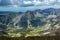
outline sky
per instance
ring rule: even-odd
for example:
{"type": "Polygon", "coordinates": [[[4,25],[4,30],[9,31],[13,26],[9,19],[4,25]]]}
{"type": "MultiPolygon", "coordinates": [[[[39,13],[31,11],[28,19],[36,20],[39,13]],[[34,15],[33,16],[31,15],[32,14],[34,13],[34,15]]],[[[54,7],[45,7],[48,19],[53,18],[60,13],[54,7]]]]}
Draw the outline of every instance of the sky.
{"type": "Polygon", "coordinates": [[[51,8],[60,8],[60,0],[0,0],[0,11],[7,11],[7,10],[11,11],[15,10],[13,11],[19,11],[21,9],[28,9],[29,10],[33,9],[37,9],[41,8],[39,9],[51,8]]]}

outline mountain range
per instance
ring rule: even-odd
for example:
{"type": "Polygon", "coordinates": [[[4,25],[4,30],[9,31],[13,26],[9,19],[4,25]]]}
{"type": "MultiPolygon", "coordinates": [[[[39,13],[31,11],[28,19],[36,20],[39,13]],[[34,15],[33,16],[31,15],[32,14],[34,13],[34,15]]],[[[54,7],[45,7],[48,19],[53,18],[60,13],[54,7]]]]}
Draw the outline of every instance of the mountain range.
{"type": "MultiPolygon", "coordinates": [[[[60,23],[59,19],[60,21],[60,9],[48,8],[49,9],[39,10],[41,9],[34,10],[32,11],[28,10],[25,12],[11,12],[7,11],[7,12],[0,11],[0,30],[5,31],[9,28],[14,28],[17,27],[15,28],[23,27],[21,28],[25,29],[31,26],[34,27],[44,27],[46,25],[50,24],[50,28],[51,26],[53,30],[54,28],[54,26],[58,24],[58,27],[60,23]]],[[[56,26],[56,28],[57,28],[57,27],[56,26]]],[[[59,28],[60,28],[60,27],[59,26],[59,28]]],[[[48,27],[48,29],[49,29],[49,28],[48,27]]]]}
{"type": "MultiPolygon", "coordinates": [[[[27,26],[27,20],[30,20],[31,24],[35,26],[38,26],[38,23],[40,25],[44,24],[45,23],[46,24],[46,21],[41,23],[41,18],[45,19],[44,18],[47,18],[51,16],[52,17],[60,16],[60,11],[59,11],[60,9],[49,8],[44,10],[40,10],[39,8],[38,10],[34,10],[34,11],[26,11],[26,12],[9,12],[8,10],[7,12],[0,11],[0,21],[1,23],[5,23],[6,20],[6,24],[10,23],[12,21],[12,19],[16,18],[17,17],[19,18],[17,19],[16,22],[17,20],[21,20],[19,22],[21,21],[23,24],[21,24],[22,27],[24,23],[24,26],[27,26]],[[21,19],[20,16],[22,16],[21,19]],[[11,20],[9,21],[9,20],[11,20]],[[18,16],[19,16],[19,17],[18,16]],[[3,21],[4,20],[4,21],[3,21]]],[[[18,23],[20,25],[20,23],[18,23]]]]}

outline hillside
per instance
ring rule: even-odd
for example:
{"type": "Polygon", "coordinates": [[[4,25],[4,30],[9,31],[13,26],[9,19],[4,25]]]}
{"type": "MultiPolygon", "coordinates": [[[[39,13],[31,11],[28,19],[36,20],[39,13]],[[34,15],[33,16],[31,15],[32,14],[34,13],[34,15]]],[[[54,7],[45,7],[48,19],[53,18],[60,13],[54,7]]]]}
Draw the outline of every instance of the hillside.
{"type": "Polygon", "coordinates": [[[60,28],[60,24],[59,26],[60,22],[60,9],[48,8],[49,9],[39,10],[41,9],[30,11],[29,10],[25,12],[1,12],[0,10],[0,32],[3,33],[1,36],[7,36],[14,37],[19,37],[23,35],[27,37],[28,36],[38,36],[48,35],[52,34],[50,35],[55,34],[55,32],[58,32],[56,31],[57,29],[59,34],[60,29],[59,31],[58,29],[60,28]],[[4,34],[5,35],[3,35],[3,34],[4,34]],[[19,35],[20,36],[18,36],[18,35],[19,35]]]}

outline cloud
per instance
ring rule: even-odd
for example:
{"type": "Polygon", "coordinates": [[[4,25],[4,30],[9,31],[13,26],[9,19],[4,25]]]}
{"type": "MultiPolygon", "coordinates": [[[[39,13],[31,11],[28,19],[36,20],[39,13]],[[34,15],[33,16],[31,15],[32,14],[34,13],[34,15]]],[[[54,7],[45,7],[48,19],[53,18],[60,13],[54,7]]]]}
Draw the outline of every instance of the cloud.
{"type": "Polygon", "coordinates": [[[0,6],[5,6],[12,5],[12,1],[10,0],[1,0],[0,2],[0,6]]]}
{"type": "Polygon", "coordinates": [[[24,4],[32,4],[32,2],[30,1],[23,1],[24,4]]]}
{"type": "Polygon", "coordinates": [[[60,0],[57,0],[57,2],[60,2],[60,0]]]}
{"type": "Polygon", "coordinates": [[[35,6],[38,5],[43,4],[41,3],[43,2],[34,0],[33,2],[35,6]]]}
{"type": "MultiPolygon", "coordinates": [[[[51,5],[56,4],[56,0],[35,0],[29,1],[31,0],[25,1],[26,0],[22,1],[25,2],[23,3],[27,5],[28,4],[33,4],[34,6],[41,5],[51,5]]],[[[60,0],[58,0],[58,1],[59,1],[60,0]]]]}
{"type": "Polygon", "coordinates": [[[18,8],[18,5],[14,5],[11,7],[18,8]]]}
{"type": "Polygon", "coordinates": [[[57,1],[53,0],[44,0],[43,3],[47,5],[50,5],[54,3],[55,2],[57,1]]]}
{"type": "MultiPolygon", "coordinates": [[[[0,5],[2,5],[2,3],[4,3],[4,5],[8,6],[5,3],[7,3],[8,5],[12,5],[13,4],[13,5],[19,5],[20,6],[20,5],[22,6],[25,5],[26,6],[26,5],[29,5],[29,6],[32,5],[32,6],[41,6],[42,5],[44,6],[44,5],[52,5],[53,6],[53,5],[58,5],[58,4],[60,5],[60,0],[6,0],[7,1],[3,0],[3,2],[2,3],[0,3],[0,5]],[[8,1],[10,1],[10,3],[8,1]],[[57,3],[59,3],[57,4],[57,3]],[[8,4],[9,3],[9,4],[8,4]],[[33,4],[33,5],[32,4],[33,4]]],[[[0,2],[2,1],[2,0],[0,0],[0,2]]]]}

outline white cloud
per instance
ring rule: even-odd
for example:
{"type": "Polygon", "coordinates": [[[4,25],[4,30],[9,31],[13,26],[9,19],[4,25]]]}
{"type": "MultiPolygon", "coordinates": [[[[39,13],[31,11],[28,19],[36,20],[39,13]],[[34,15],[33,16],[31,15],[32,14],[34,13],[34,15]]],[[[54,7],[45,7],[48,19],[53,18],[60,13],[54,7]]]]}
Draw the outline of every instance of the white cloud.
{"type": "Polygon", "coordinates": [[[37,1],[35,0],[33,1],[34,5],[38,5],[42,3],[41,1],[37,1]]]}
{"type": "Polygon", "coordinates": [[[60,0],[57,0],[57,2],[60,2],[60,0]]]}
{"type": "Polygon", "coordinates": [[[44,0],[43,3],[45,4],[49,4],[50,3],[49,0],[44,0]]]}
{"type": "Polygon", "coordinates": [[[56,0],[50,0],[51,4],[52,3],[56,2],[56,0]]]}
{"type": "MultiPolygon", "coordinates": [[[[60,2],[60,0],[42,0],[43,1],[39,0],[35,0],[29,1],[31,0],[25,1],[26,0],[22,1],[25,2],[23,3],[27,5],[28,4],[33,4],[34,6],[41,5],[53,5],[54,4],[55,6],[56,2],[56,1],[60,2]]],[[[22,3],[22,5],[23,5],[23,4],[22,3]]]]}
{"type": "Polygon", "coordinates": [[[50,5],[51,4],[57,1],[55,0],[44,0],[44,2],[42,3],[50,5]]]}
{"type": "Polygon", "coordinates": [[[32,2],[30,1],[23,1],[24,4],[32,4],[32,2]]]}

